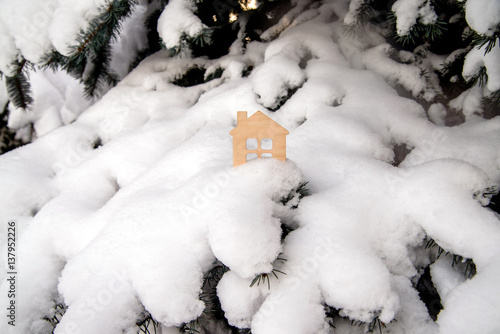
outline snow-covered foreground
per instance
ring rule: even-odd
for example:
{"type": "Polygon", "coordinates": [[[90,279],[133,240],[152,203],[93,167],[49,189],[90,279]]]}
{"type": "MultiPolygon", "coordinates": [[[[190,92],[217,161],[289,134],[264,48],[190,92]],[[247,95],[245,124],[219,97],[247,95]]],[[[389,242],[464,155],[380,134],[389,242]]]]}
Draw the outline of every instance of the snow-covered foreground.
{"type": "MultiPolygon", "coordinates": [[[[43,318],[52,318],[57,302],[69,307],[53,333],[137,333],[136,321],[145,310],[168,331],[200,316],[205,308],[199,296],[204,276],[217,260],[230,268],[217,285],[217,293],[229,324],[261,333],[362,333],[365,327],[351,327],[349,319],[370,323],[377,316],[390,333],[498,333],[500,329],[500,221],[487,207],[486,189],[500,184],[500,118],[486,120],[470,115],[465,123],[451,128],[430,123],[421,105],[400,96],[386,81],[396,79],[410,91],[424,90],[412,64],[396,67],[383,55],[388,46],[373,38],[370,46],[336,33],[341,27],[344,7],[331,4],[305,11],[280,37],[269,43],[250,43],[244,51],[236,44],[229,55],[217,60],[195,60],[209,72],[224,68],[223,77],[192,87],[178,87],[171,82],[194,64],[193,60],[172,58],[161,52],[150,57],[98,102],[81,114],[74,123],[53,130],[28,145],[0,157],[0,215],[2,236],[7,233],[7,222],[17,222],[18,267],[16,327],[0,322],[1,333],[51,333],[52,325],[43,318]],[[236,124],[236,111],[263,111],[290,131],[287,150],[288,161],[258,160],[233,169],[230,131],[236,124]],[[435,256],[423,247],[430,238],[447,251],[475,261],[478,274],[466,280],[443,255],[431,267],[431,274],[445,308],[434,323],[412,284],[435,256]],[[256,274],[270,273],[274,268],[287,274],[270,275],[270,288],[265,284],[250,286],[256,274]],[[396,144],[413,149],[397,167],[393,165],[396,144]],[[331,328],[325,315],[325,305],[341,311],[331,328]],[[298,203],[297,188],[306,181],[310,194],[298,203]],[[275,112],[270,112],[290,89],[299,89],[275,112]],[[281,241],[282,224],[293,230],[281,241]],[[291,193],[296,195],[286,205],[281,202],[291,193]],[[249,76],[241,75],[250,65],[254,68],[249,76]]],[[[5,311],[8,283],[5,278],[0,288],[5,311]]],[[[2,256],[2,273],[7,270],[2,256]]]]}

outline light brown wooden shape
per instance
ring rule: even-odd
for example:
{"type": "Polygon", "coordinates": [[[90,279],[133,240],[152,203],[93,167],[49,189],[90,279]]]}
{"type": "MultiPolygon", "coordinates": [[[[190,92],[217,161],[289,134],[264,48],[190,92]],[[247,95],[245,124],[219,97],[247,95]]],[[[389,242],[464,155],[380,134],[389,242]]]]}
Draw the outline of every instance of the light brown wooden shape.
{"type": "Polygon", "coordinates": [[[256,153],[260,159],[263,153],[270,153],[275,158],[282,161],[286,161],[286,135],[290,134],[286,129],[264,114],[259,110],[247,119],[247,111],[237,111],[237,126],[229,132],[233,137],[233,166],[237,166],[246,163],[248,153],[256,153]],[[246,144],[247,139],[256,138],[258,142],[258,148],[254,150],[247,149],[246,144]],[[268,139],[272,139],[272,148],[268,150],[262,150],[261,145],[262,139],[268,139]]]}

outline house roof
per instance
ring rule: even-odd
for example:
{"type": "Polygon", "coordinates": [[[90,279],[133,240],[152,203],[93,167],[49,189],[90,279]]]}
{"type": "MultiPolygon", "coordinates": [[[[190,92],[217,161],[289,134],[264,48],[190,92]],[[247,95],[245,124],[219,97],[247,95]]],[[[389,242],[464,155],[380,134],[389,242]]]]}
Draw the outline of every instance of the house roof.
{"type": "Polygon", "coordinates": [[[266,115],[260,111],[256,112],[247,118],[247,112],[243,112],[239,111],[237,119],[237,126],[230,131],[230,134],[233,135],[237,133],[241,130],[250,128],[255,127],[258,129],[267,129],[271,130],[275,134],[289,135],[289,131],[266,115]]]}

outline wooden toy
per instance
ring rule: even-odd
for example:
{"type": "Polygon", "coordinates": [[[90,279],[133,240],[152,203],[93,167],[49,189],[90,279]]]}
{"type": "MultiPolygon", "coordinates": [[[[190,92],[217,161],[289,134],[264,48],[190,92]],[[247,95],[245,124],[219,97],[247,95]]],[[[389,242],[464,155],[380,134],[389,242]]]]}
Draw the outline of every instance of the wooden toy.
{"type": "Polygon", "coordinates": [[[286,135],[290,134],[286,129],[260,111],[256,112],[247,118],[247,111],[237,111],[237,126],[229,132],[233,137],[233,166],[238,166],[256,158],[274,158],[282,161],[286,161],[286,135]]]}

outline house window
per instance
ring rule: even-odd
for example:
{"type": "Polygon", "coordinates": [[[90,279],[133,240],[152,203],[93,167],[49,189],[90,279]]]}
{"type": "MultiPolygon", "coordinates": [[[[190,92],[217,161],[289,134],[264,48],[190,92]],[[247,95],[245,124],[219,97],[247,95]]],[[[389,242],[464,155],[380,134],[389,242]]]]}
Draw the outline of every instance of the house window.
{"type": "MultiPolygon", "coordinates": [[[[249,150],[257,150],[258,148],[258,140],[254,138],[250,138],[246,139],[246,149],[249,150]]],[[[248,159],[247,160],[248,162],[248,159]]]]}
{"type": "Polygon", "coordinates": [[[273,142],[271,138],[263,138],[261,141],[261,149],[264,150],[271,150],[273,147],[273,142]]]}
{"type": "Polygon", "coordinates": [[[270,153],[262,153],[261,156],[261,158],[271,158],[274,156],[270,153]]]}
{"type": "Polygon", "coordinates": [[[247,153],[246,156],[246,160],[247,162],[253,160],[257,159],[258,157],[259,156],[255,153],[247,153]]]}

